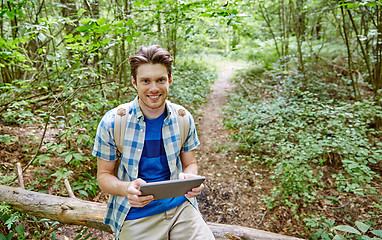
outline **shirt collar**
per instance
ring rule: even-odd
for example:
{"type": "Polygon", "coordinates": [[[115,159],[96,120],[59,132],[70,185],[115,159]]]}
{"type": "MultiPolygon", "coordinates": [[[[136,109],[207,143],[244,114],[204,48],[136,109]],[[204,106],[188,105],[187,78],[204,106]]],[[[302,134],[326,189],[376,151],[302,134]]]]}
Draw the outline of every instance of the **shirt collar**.
{"type": "MultiPolygon", "coordinates": [[[[171,102],[168,100],[167,99],[165,103],[166,105],[167,115],[164,121],[165,125],[169,125],[171,121],[170,121],[172,118],[176,118],[176,114],[173,113],[173,109],[168,105],[171,105],[171,102]]],[[[133,110],[136,115],[137,120],[142,119],[140,118],[144,119],[144,116],[139,106],[138,99],[139,99],[137,95],[133,101],[133,110]]]]}
{"type": "Polygon", "coordinates": [[[137,120],[138,120],[143,117],[143,114],[139,106],[138,100],[138,96],[137,95],[133,101],[133,112],[135,113],[137,120]]]}

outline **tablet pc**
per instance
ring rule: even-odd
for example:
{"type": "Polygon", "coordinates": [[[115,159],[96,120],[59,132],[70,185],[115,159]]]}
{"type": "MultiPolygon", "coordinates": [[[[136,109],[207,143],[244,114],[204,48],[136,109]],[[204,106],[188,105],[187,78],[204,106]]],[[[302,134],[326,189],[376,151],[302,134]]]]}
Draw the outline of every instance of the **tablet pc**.
{"type": "Polygon", "coordinates": [[[205,180],[205,177],[198,176],[193,178],[173,180],[154,182],[142,184],[140,185],[139,189],[143,194],[140,196],[153,195],[155,200],[183,196],[189,191],[196,187],[200,186],[205,180]]]}

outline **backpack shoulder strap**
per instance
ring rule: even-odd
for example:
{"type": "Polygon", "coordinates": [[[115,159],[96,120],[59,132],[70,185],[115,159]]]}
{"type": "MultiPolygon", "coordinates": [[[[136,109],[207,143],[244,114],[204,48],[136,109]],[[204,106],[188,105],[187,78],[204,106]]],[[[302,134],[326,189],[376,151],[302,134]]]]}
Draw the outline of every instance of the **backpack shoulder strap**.
{"type": "Polygon", "coordinates": [[[114,175],[118,177],[118,168],[120,164],[121,158],[122,152],[123,154],[124,139],[127,122],[128,117],[129,113],[129,103],[124,103],[126,104],[119,105],[117,108],[115,116],[114,125],[114,139],[117,149],[118,160],[117,161],[115,165],[114,171],[114,175]]]}
{"type": "Polygon", "coordinates": [[[129,111],[129,103],[125,103],[117,107],[114,124],[114,140],[118,150],[121,155],[123,152],[123,146],[124,138],[127,122],[128,115],[129,111]]]}
{"type": "Polygon", "coordinates": [[[190,122],[186,112],[185,108],[179,105],[175,104],[173,104],[175,108],[176,112],[177,119],[180,132],[182,148],[183,148],[184,145],[188,135],[190,126],[190,122]]]}

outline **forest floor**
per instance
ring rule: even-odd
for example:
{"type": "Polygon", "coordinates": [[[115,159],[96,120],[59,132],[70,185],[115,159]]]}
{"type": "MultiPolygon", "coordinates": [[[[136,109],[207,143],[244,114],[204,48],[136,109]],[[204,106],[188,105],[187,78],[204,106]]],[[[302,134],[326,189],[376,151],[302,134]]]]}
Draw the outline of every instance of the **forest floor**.
{"type": "Polygon", "coordinates": [[[229,137],[230,133],[225,128],[223,124],[224,116],[222,112],[222,108],[227,102],[227,96],[233,88],[230,82],[235,70],[240,68],[240,64],[222,63],[218,67],[218,76],[216,81],[212,87],[212,91],[205,106],[200,111],[201,117],[197,121],[198,134],[201,144],[197,152],[197,158],[200,175],[206,176],[206,181],[204,193],[198,198],[201,211],[207,221],[237,225],[255,228],[259,227],[263,222],[263,217],[266,213],[266,209],[260,209],[257,203],[259,200],[256,193],[259,188],[267,187],[262,184],[253,185],[253,178],[246,168],[245,164],[236,158],[238,154],[235,150],[235,143],[231,142],[229,137]]]}
{"type": "Polygon", "coordinates": [[[274,185],[270,182],[268,170],[264,169],[260,166],[256,166],[256,169],[249,166],[238,157],[241,153],[236,150],[236,144],[230,138],[230,132],[224,127],[223,122],[225,118],[221,110],[227,102],[227,98],[230,92],[234,87],[229,80],[234,76],[235,71],[244,67],[242,64],[230,62],[222,62],[218,67],[218,76],[216,81],[212,87],[212,92],[208,98],[208,103],[199,111],[202,117],[196,120],[197,124],[198,134],[201,144],[197,152],[197,157],[200,175],[206,176],[206,182],[204,192],[198,198],[200,210],[207,221],[219,223],[237,225],[288,235],[297,235],[300,230],[295,229],[294,223],[292,223],[293,216],[286,216],[290,214],[283,211],[272,213],[278,215],[276,218],[270,214],[261,198],[270,194],[270,192],[274,185]]]}

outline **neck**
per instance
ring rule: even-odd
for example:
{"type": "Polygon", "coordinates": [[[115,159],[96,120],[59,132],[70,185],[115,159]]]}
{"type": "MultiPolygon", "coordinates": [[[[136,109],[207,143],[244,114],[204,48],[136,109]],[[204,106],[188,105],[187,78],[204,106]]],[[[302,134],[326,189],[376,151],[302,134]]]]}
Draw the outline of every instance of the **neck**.
{"type": "Polygon", "coordinates": [[[166,106],[164,103],[163,105],[159,107],[154,109],[155,108],[150,108],[143,102],[139,99],[138,98],[138,103],[141,110],[144,116],[150,119],[153,119],[158,118],[165,110],[166,106]]]}

